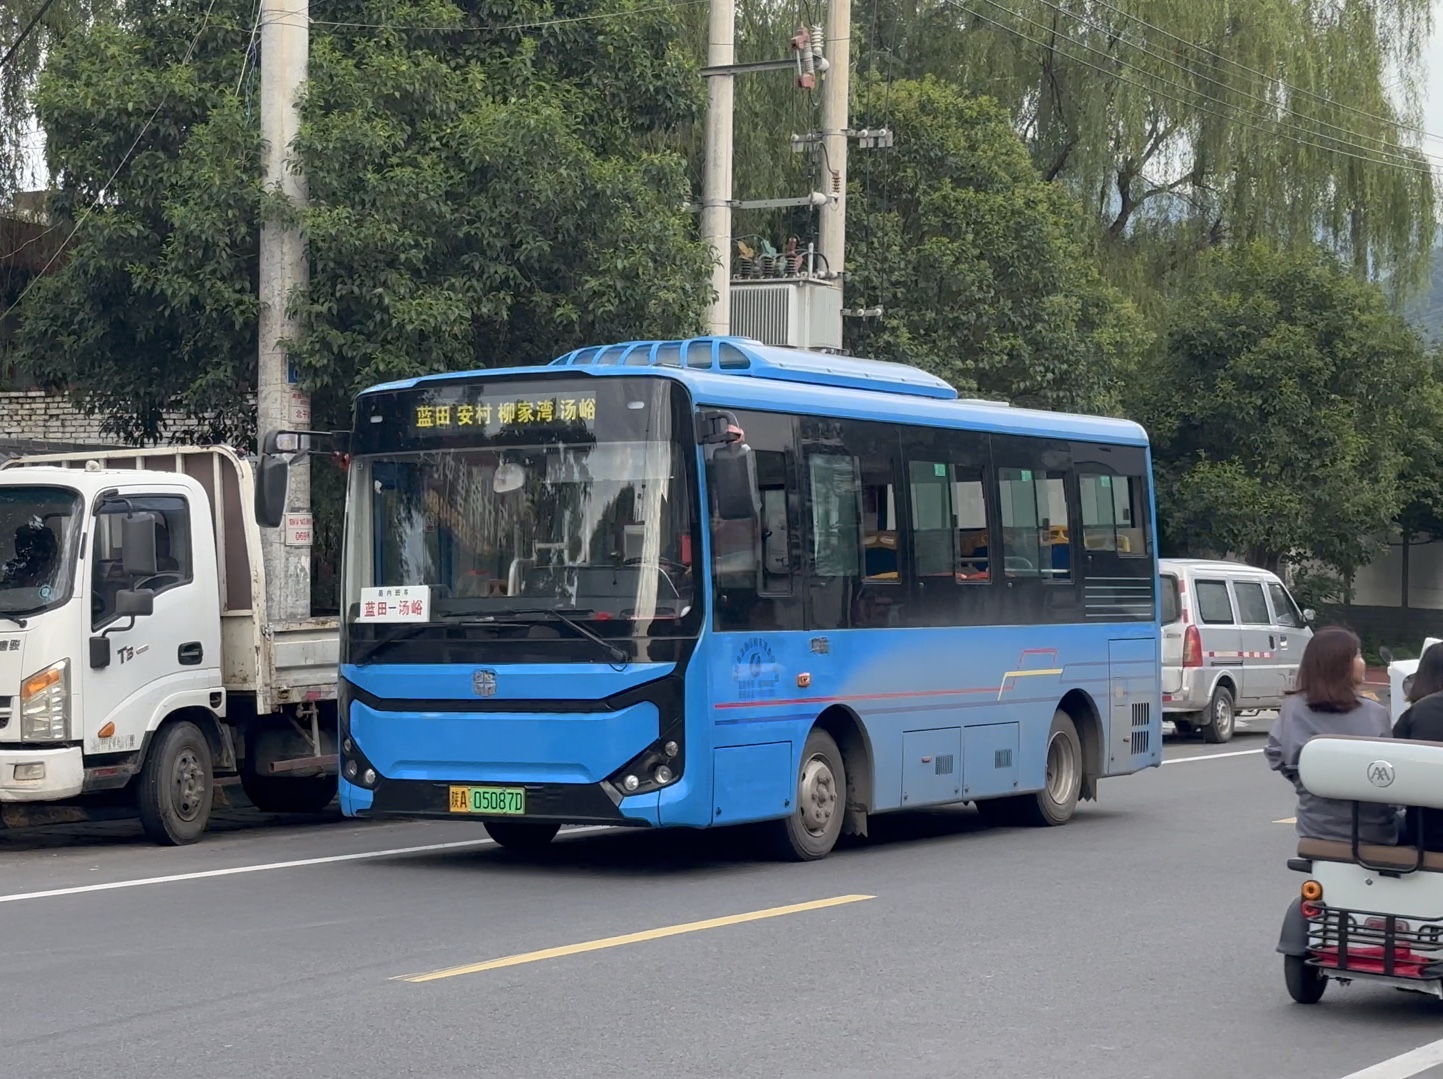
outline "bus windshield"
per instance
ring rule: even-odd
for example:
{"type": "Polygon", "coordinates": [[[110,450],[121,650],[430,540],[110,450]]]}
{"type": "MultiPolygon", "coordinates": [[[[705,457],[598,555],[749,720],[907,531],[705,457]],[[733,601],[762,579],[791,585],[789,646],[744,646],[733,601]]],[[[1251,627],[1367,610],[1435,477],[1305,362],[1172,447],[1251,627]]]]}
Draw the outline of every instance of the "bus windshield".
{"type": "MultiPolygon", "coordinates": [[[[621,422],[596,420],[585,433],[512,425],[497,437],[449,438],[445,447],[363,455],[352,460],[348,554],[347,606],[356,607],[363,587],[431,585],[433,621],[484,621],[558,613],[571,618],[643,622],[685,618],[695,604],[690,480],[682,447],[671,439],[667,384],[650,379],[610,404],[630,412],[621,422]]],[[[551,412],[559,416],[564,395],[551,412]]]]}

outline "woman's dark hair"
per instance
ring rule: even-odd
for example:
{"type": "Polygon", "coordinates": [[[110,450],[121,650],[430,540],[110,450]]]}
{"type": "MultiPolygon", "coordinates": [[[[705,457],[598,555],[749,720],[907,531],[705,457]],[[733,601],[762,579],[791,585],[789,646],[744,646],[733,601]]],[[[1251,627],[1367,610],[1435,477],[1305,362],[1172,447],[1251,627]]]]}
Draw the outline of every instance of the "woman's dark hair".
{"type": "Polygon", "coordinates": [[[1425,651],[1421,658],[1406,695],[1409,703],[1415,703],[1425,697],[1443,690],[1443,644],[1434,644],[1425,651]]]}
{"type": "Polygon", "coordinates": [[[1319,711],[1332,712],[1348,712],[1359,706],[1359,700],[1354,682],[1354,661],[1361,651],[1360,639],[1351,631],[1339,626],[1328,626],[1319,630],[1306,646],[1299,668],[1295,687],[1292,693],[1303,696],[1309,706],[1319,711]]]}

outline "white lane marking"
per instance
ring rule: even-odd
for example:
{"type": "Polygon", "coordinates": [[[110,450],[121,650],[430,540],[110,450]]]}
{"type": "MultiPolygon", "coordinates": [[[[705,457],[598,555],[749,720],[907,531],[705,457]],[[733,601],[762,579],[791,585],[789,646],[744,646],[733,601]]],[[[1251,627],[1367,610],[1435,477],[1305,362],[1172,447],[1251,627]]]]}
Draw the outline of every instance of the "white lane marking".
{"type": "Polygon", "coordinates": [[[1393,1058],[1343,1077],[1343,1079],[1406,1079],[1443,1062],[1443,1038],[1393,1058]]]}
{"type": "MultiPolygon", "coordinates": [[[[487,839],[422,845],[271,863],[246,865],[220,869],[127,880],[15,894],[0,894],[0,904],[47,898],[115,890],[320,865],[359,861],[411,854],[481,847],[495,845],[495,840],[487,839]]],[[[607,826],[587,826],[565,830],[563,836],[607,830],[607,826]]]]}
{"type": "Polygon", "coordinates": [[[1173,758],[1162,761],[1163,765],[1192,762],[1260,754],[1264,752],[1263,748],[1198,755],[1173,758]]]}

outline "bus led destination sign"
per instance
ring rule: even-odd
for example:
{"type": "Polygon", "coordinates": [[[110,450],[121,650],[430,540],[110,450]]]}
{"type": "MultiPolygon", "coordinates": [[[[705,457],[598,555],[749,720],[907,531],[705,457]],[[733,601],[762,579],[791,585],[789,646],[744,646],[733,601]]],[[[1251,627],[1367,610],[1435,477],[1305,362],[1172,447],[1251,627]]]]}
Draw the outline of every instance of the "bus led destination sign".
{"type": "Polygon", "coordinates": [[[418,432],[438,432],[468,429],[493,431],[553,425],[573,425],[591,427],[598,416],[596,396],[562,396],[551,398],[483,398],[442,403],[436,402],[414,405],[413,426],[418,432]]]}

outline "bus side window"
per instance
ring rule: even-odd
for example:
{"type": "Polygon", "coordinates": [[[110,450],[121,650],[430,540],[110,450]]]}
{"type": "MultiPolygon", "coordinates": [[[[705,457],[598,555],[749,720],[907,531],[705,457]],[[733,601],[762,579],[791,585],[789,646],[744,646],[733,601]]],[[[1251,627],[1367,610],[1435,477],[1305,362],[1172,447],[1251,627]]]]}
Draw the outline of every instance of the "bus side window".
{"type": "Polygon", "coordinates": [[[803,623],[801,591],[796,587],[799,541],[799,511],[793,451],[794,420],[784,415],[741,412],[736,415],[754,455],[761,508],[760,520],[722,521],[713,512],[710,523],[715,617],[717,631],[738,632],[772,629],[802,629],[803,623]]]}

